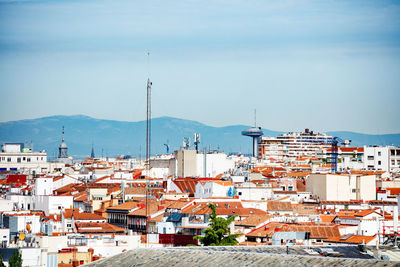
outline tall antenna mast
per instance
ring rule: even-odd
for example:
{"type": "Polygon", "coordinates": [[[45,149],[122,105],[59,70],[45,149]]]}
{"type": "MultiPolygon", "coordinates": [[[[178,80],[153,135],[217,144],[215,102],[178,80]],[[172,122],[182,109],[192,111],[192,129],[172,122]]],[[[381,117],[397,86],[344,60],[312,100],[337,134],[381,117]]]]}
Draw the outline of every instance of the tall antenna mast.
{"type": "MultiPolygon", "coordinates": [[[[151,89],[152,83],[148,77],[147,84],[147,109],[146,130],[146,161],[145,163],[147,172],[147,177],[145,177],[146,181],[146,196],[145,200],[146,218],[146,246],[148,246],[148,215],[149,211],[148,206],[148,176],[150,172],[150,165],[151,143],[151,89]]],[[[150,53],[148,51],[147,55],[149,60],[150,53]]]]}
{"type": "Polygon", "coordinates": [[[257,127],[256,120],[256,109],[254,109],[254,127],[257,127]]]}

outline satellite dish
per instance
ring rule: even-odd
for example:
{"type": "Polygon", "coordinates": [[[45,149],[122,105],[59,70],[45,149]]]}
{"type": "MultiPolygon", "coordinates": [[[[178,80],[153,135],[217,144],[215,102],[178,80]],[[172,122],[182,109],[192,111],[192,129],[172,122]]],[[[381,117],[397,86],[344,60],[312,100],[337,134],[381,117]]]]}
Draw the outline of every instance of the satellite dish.
{"type": "Polygon", "coordinates": [[[19,240],[23,241],[25,238],[25,234],[24,233],[20,233],[19,238],[19,240]]]}

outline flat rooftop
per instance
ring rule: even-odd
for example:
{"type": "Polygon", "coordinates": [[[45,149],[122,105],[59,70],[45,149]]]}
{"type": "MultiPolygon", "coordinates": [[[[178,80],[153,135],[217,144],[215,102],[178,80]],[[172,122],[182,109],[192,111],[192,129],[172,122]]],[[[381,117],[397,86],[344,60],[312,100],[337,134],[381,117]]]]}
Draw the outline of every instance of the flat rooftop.
{"type": "Polygon", "coordinates": [[[187,247],[139,248],[122,253],[115,256],[93,262],[84,266],[102,267],[109,266],[116,266],[120,267],[131,266],[206,266],[269,266],[358,266],[399,266],[399,263],[387,261],[378,261],[370,254],[360,252],[356,246],[314,246],[310,247],[302,246],[289,246],[289,255],[285,246],[266,246],[248,247],[235,246],[231,247],[187,247]],[[317,251],[325,250],[331,253],[332,256],[322,257],[317,251]]]}

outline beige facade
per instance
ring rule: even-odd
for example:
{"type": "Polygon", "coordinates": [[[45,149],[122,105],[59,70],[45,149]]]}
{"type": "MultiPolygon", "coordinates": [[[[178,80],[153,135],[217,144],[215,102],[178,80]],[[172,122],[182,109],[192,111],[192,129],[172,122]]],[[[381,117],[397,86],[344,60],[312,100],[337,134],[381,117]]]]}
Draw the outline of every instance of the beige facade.
{"type": "Polygon", "coordinates": [[[176,175],[179,177],[192,177],[196,176],[197,172],[197,161],[196,154],[197,154],[196,150],[178,150],[180,151],[175,151],[175,157],[177,166],[176,167],[176,175]]]}
{"type": "Polygon", "coordinates": [[[365,176],[345,174],[311,174],[306,182],[306,191],[315,194],[320,200],[337,201],[362,200],[364,201],[369,200],[376,200],[376,193],[375,195],[376,186],[375,175],[369,175],[365,176]]]}

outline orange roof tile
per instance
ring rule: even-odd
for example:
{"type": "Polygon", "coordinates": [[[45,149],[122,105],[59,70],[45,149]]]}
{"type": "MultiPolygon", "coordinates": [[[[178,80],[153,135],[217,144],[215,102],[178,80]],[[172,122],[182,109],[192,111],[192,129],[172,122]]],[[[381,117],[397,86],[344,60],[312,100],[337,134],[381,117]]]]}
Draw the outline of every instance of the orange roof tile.
{"type": "Polygon", "coordinates": [[[267,215],[258,215],[252,214],[254,215],[251,215],[245,219],[240,221],[235,222],[235,225],[242,226],[246,226],[255,227],[260,224],[265,222],[273,216],[267,215]]]}
{"type": "Polygon", "coordinates": [[[343,236],[337,236],[326,239],[324,242],[345,243],[356,244],[367,244],[375,239],[376,235],[372,236],[353,235],[350,236],[346,238],[346,235],[341,235],[343,236]]]}

